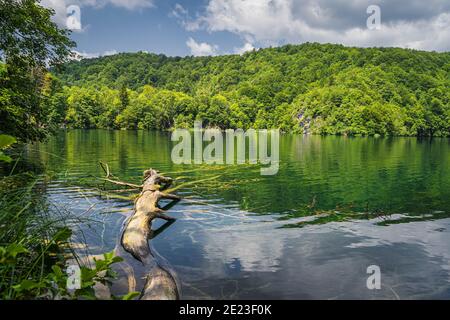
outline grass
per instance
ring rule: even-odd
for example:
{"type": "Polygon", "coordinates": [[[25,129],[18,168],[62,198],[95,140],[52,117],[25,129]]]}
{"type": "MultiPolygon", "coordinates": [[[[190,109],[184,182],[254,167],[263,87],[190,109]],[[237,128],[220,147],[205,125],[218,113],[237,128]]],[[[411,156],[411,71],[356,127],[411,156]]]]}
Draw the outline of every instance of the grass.
{"type": "MultiPolygon", "coordinates": [[[[110,267],[114,263],[119,262],[123,259],[114,256],[112,252],[104,254],[103,259],[96,260],[92,268],[84,266],[80,264],[75,253],[70,246],[70,238],[72,234],[72,228],[82,221],[70,213],[64,210],[49,210],[51,205],[45,195],[46,176],[27,173],[22,173],[0,178],[0,300],[11,299],[96,299],[94,288],[95,283],[109,284],[116,276],[110,267]],[[66,271],[68,260],[78,262],[80,270],[80,288],[71,290],[67,287],[69,276],[66,271]]],[[[132,299],[138,294],[133,292],[126,295],[121,299],[132,299]]]]}
{"type": "MultiPolygon", "coordinates": [[[[42,178],[29,173],[22,173],[13,176],[3,177],[0,182],[0,299],[12,299],[21,298],[19,292],[13,288],[25,280],[30,280],[41,282],[54,265],[64,266],[65,257],[71,253],[68,243],[71,233],[69,226],[70,220],[65,217],[54,217],[50,215],[47,202],[43,194],[42,186],[38,182],[42,182],[42,178]]],[[[40,295],[45,289],[37,290],[36,294],[40,295]]]]}

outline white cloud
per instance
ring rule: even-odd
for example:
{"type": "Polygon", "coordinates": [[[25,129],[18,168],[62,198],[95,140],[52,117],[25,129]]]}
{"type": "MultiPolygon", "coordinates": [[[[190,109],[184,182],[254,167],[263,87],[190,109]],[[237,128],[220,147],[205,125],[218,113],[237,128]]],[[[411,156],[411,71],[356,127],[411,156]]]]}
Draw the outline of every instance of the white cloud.
{"type": "Polygon", "coordinates": [[[181,4],[177,3],[172,11],[170,12],[169,17],[173,17],[177,19],[184,28],[189,31],[195,31],[199,29],[200,27],[200,20],[194,19],[191,16],[188,10],[189,9],[184,8],[181,4]]]}
{"type": "Polygon", "coordinates": [[[64,1],[68,4],[76,4],[82,7],[90,6],[93,7],[102,7],[106,5],[112,5],[118,7],[124,8],[129,10],[133,10],[152,7],[154,6],[154,0],[58,0],[62,2],[64,1]]]}
{"type": "Polygon", "coordinates": [[[67,6],[65,2],[65,0],[42,0],[41,3],[42,6],[47,8],[51,8],[55,11],[55,15],[53,17],[53,21],[57,23],[57,24],[61,26],[65,26],[67,17],[66,14],[66,10],[67,6]]]}
{"type": "Polygon", "coordinates": [[[122,7],[127,9],[130,10],[153,7],[154,5],[153,0],[87,0],[87,1],[100,3],[98,4],[103,5],[110,3],[118,7],[122,7]]]}
{"type": "Polygon", "coordinates": [[[183,18],[189,15],[188,10],[184,8],[181,4],[177,3],[176,3],[174,8],[171,13],[171,15],[177,18],[183,18]]]}
{"type": "Polygon", "coordinates": [[[196,42],[191,36],[186,43],[190,50],[192,55],[197,56],[207,56],[216,55],[218,50],[218,46],[216,45],[212,45],[205,42],[196,42]]]}
{"type": "Polygon", "coordinates": [[[84,52],[74,50],[72,51],[73,55],[73,60],[77,60],[86,59],[96,58],[100,56],[99,55],[98,53],[90,53],[83,51],[84,52]]]}
{"type": "Polygon", "coordinates": [[[74,55],[73,59],[76,60],[86,59],[97,58],[99,57],[113,55],[118,53],[117,51],[113,49],[114,50],[109,50],[105,51],[102,53],[95,53],[83,51],[82,52],[74,50],[72,51],[74,55]]]}
{"type": "Polygon", "coordinates": [[[379,0],[374,0],[374,4],[379,4],[381,8],[382,23],[381,30],[368,30],[366,25],[368,1],[362,0],[346,1],[316,0],[209,0],[204,12],[197,19],[191,19],[185,15],[183,19],[183,24],[188,31],[205,29],[211,32],[228,31],[239,35],[248,43],[259,43],[264,46],[281,44],[286,42],[299,43],[306,41],[340,43],[348,45],[365,46],[395,46],[429,50],[450,50],[450,2],[443,0],[429,0],[433,3],[413,0],[408,2],[404,0],[389,3],[379,0]]]}
{"type": "Polygon", "coordinates": [[[234,53],[242,55],[243,54],[246,52],[254,50],[255,48],[251,43],[247,42],[248,43],[245,43],[243,47],[234,48],[234,53]]]}
{"type": "Polygon", "coordinates": [[[108,50],[103,53],[102,56],[107,56],[114,55],[118,53],[117,50],[113,49],[114,50],[108,50]]]}
{"type": "Polygon", "coordinates": [[[55,13],[53,19],[58,25],[62,27],[66,27],[67,14],[66,10],[68,6],[73,5],[78,5],[81,9],[84,7],[91,7],[100,8],[106,5],[112,5],[118,7],[124,8],[128,10],[137,10],[145,8],[149,8],[154,6],[154,0],[42,0],[41,5],[45,7],[54,9],[55,13]]]}

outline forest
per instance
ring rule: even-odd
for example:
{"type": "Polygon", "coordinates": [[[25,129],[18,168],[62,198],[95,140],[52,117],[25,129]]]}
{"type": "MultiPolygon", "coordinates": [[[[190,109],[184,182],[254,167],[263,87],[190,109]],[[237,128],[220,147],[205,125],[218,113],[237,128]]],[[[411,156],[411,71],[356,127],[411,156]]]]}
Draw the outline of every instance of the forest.
{"type": "Polygon", "coordinates": [[[279,128],[284,132],[311,134],[355,135],[450,136],[450,53],[427,52],[396,48],[354,48],[328,44],[306,43],[302,44],[255,50],[244,54],[209,57],[170,57],[142,52],[121,54],[69,62],[47,75],[44,92],[48,99],[48,123],[73,128],[147,129],[165,130],[177,127],[192,128],[194,119],[203,120],[204,126],[224,128],[279,128]]]}

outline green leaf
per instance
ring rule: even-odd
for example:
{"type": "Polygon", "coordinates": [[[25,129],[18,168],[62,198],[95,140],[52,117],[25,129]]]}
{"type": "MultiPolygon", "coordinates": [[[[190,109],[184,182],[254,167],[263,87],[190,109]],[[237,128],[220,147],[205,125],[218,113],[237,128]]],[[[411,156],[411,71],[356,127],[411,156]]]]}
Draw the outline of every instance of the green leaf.
{"type": "Polygon", "coordinates": [[[101,271],[105,270],[108,266],[108,262],[105,260],[95,260],[95,267],[97,271],[101,271]]]}
{"type": "Polygon", "coordinates": [[[124,259],[122,257],[118,256],[117,256],[113,258],[111,263],[116,263],[124,261],[124,259]]]}
{"type": "Polygon", "coordinates": [[[20,244],[18,244],[12,243],[14,244],[10,244],[6,249],[7,253],[12,257],[14,258],[18,255],[22,253],[27,253],[28,251],[25,247],[20,244]]]}
{"type": "Polygon", "coordinates": [[[19,292],[25,291],[29,291],[33,289],[46,287],[45,286],[45,283],[40,283],[32,280],[26,279],[19,284],[14,286],[13,285],[13,289],[19,292]]]}
{"type": "Polygon", "coordinates": [[[80,289],[75,290],[75,296],[89,300],[95,300],[96,298],[95,291],[92,286],[90,287],[88,287],[80,289]]]}
{"type": "Polygon", "coordinates": [[[104,259],[108,261],[112,259],[114,256],[114,251],[112,251],[110,252],[104,253],[103,256],[104,254],[104,259]]]}
{"type": "Polygon", "coordinates": [[[82,285],[84,286],[87,282],[91,282],[94,277],[96,276],[97,272],[96,270],[93,270],[89,268],[83,266],[79,269],[81,269],[82,285]]]}
{"type": "Polygon", "coordinates": [[[21,254],[26,252],[27,254],[28,250],[20,244],[13,243],[5,247],[0,247],[0,263],[3,264],[15,264],[16,262],[16,257],[21,254]]]}
{"type": "Polygon", "coordinates": [[[135,292],[131,292],[121,297],[123,298],[120,299],[125,300],[130,300],[134,299],[134,298],[139,296],[140,294],[139,292],[133,291],[135,292]]]}
{"type": "Polygon", "coordinates": [[[64,275],[61,269],[58,265],[53,265],[52,268],[52,270],[56,277],[59,278],[63,276],[64,275]]]}
{"type": "Polygon", "coordinates": [[[0,152],[0,161],[6,162],[8,163],[12,161],[12,158],[6,155],[1,151],[0,152]]]}
{"type": "Polygon", "coordinates": [[[54,235],[53,240],[56,242],[62,242],[66,241],[71,237],[72,233],[72,231],[67,227],[63,227],[54,235]]]}
{"type": "Polygon", "coordinates": [[[0,149],[4,149],[8,147],[17,141],[14,137],[8,135],[2,134],[0,134],[0,149]]]}

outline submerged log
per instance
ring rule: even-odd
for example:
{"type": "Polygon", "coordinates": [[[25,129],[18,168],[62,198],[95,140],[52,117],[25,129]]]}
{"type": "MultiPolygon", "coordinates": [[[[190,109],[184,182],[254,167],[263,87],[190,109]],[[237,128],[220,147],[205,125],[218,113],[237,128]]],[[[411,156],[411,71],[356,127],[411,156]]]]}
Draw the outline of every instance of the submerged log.
{"type": "Polygon", "coordinates": [[[162,192],[171,185],[172,179],[158,174],[156,170],[151,169],[144,172],[144,181],[142,190],[135,202],[135,206],[134,213],[129,220],[123,232],[121,242],[124,249],[145,265],[149,265],[151,268],[147,276],[146,283],[141,295],[141,299],[151,300],[158,299],[179,299],[179,289],[175,279],[168,267],[164,268],[159,262],[154,252],[151,251],[148,244],[148,240],[151,230],[152,221],[156,218],[160,218],[166,220],[174,220],[174,218],[167,216],[164,212],[158,205],[159,200],[164,198],[179,201],[179,197],[175,195],[162,192]]]}
{"type": "MultiPolygon", "coordinates": [[[[148,239],[154,237],[154,232],[151,227],[153,219],[158,218],[168,221],[176,220],[165,214],[165,210],[158,205],[159,200],[164,199],[179,201],[181,197],[168,193],[164,192],[172,183],[172,179],[159,174],[156,170],[151,169],[144,171],[144,179],[142,185],[136,185],[116,180],[110,179],[110,174],[109,169],[106,164],[107,177],[105,180],[118,185],[125,186],[139,187],[142,189],[135,201],[134,206],[134,211],[131,217],[125,222],[120,242],[124,250],[131,254],[134,258],[141,262],[147,269],[146,283],[141,293],[140,299],[147,300],[174,300],[180,298],[180,287],[177,282],[175,272],[171,269],[170,265],[149,246],[148,239]]],[[[104,165],[101,166],[105,169],[104,165]]]]}

